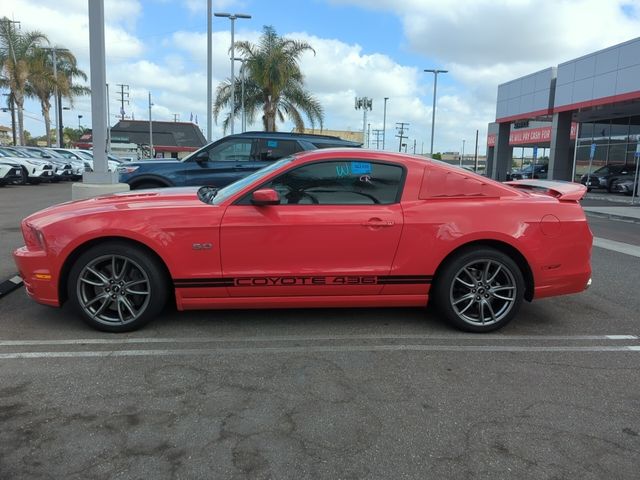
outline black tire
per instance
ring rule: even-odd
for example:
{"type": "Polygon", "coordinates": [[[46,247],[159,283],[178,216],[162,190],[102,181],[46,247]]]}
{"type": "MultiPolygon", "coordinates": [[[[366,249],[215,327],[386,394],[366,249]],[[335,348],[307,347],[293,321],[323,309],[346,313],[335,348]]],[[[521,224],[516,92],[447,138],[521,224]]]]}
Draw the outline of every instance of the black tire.
{"type": "Polygon", "coordinates": [[[28,178],[28,172],[26,168],[27,167],[22,166],[21,169],[22,173],[22,177],[20,181],[17,182],[18,185],[23,185],[27,184],[28,178]]]}
{"type": "Polygon", "coordinates": [[[159,182],[151,181],[144,181],[134,185],[131,190],[151,189],[160,188],[165,188],[168,186],[159,182]]]}
{"type": "Polygon", "coordinates": [[[607,183],[607,192],[610,193],[614,193],[613,188],[613,181],[611,181],[607,183]]]}
{"type": "Polygon", "coordinates": [[[143,249],[121,241],[111,241],[94,246],[80,255],[71,268],[67,284],[67,289],[69,301],[87,324],[99,330],[110,332],[125,332],[135,330],[143,326],[157,316],[164,308],[168,291],[168,282],[162,266],[155,257],[143,249]]]}
{"type": "Polygon", "coordinates": [[[448,261],[438,274],[434,284],[434,299],[438,308],[450,324],[461,330],[478,333],[490,332],[501,328],[510,322],[518,312],[524,296],[525,282],[521,270],[511,257],[495,249],[488,247],[477,247],[462,250],[448,261]]]}
{"type": "Polygon", "coordinates": [[[42,182],[41,181],[40,179],[29,179],[28,182],[29,184],[34,185],[38,185],[42,182]]]}

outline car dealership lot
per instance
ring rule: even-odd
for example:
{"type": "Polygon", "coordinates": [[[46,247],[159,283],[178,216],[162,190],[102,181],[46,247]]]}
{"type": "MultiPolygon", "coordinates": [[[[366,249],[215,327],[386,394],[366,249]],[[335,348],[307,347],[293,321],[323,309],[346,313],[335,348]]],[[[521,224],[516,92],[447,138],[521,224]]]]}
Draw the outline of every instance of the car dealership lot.
{"type": "MultiPolygon", "coordinates": [[[[635,478],[640,461],[639,379],[640,331],[638,327],[640,258],[594,247],[592,288],[581,294],[525,304],[516,320],[498,333],[478,336],[452,330],[433,311],[418,309],[297,310],[168,312],[140,331],[118,336],[91,330],[67,308],[58,310],[36,305],[20,290],[1,299],[0,370],[0,478],[152,478],[595,478],[635,478]]],[[[22,243],[17,219],[51,203],[70,199],[70,184],[7,188],[0,193],[6,206],[0,217],[2,279],[16,272],[8,250],[22,243]]],[[[598,219],[593,233],[621,241],[634,238],[640,227],[598,219]]]]}

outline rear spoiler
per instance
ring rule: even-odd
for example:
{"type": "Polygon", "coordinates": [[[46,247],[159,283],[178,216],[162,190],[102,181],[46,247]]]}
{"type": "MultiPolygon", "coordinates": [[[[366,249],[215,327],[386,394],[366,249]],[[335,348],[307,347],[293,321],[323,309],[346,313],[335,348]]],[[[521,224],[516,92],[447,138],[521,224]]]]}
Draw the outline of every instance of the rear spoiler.
{"type": "Polygon", "coordinates": [[[587,187],[579,183],[560,181],[548,180],[539,180],[532,179],[528,180],[520,180],[503,182],[506,184],[519,189],[528,190],[540,190],[562,201],[578,201],[583,198],[587,191],[587,187]]]}

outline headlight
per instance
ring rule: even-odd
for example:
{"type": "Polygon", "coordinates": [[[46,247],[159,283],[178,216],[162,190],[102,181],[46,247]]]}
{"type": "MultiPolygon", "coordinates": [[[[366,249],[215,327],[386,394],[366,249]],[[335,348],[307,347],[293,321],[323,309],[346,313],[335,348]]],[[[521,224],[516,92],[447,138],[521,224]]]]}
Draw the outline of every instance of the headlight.
{"type": "Polygon", "coordinates": [[[127,174],[135,172],[139,167],[140,166],[118,166],[117,169],[118,173],[123,174],[127,174]]]}
{"type": "Polygon", "coordinates": [[[43,233],[39,230],[30,224],[22,222],[22,231],[26,246],[31,250],[45,250],[45,239],[43,233]]]}

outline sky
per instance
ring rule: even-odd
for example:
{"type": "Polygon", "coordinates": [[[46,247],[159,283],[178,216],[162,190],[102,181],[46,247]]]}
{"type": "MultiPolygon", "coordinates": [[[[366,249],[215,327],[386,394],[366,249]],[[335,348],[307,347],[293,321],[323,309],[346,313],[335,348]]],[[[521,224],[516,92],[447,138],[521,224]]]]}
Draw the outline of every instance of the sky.
{"type": "MultiPolygon", "coordinates": [[[[470,153],[479,130],[479,155],[486,152],[487,124],[495,119],[497,86],[507,81],[637,37],[640,31],[640,0],[403,0],[213,0],[214,12],[245,13],[253,18],[236,20],[235,39],[257,42],[264,25],[273,26],[280,36],[307,41],[316,51],[303,54],[300,64],[308,90],[321,102],[325,112],[325,128],[333,130],[363,130],[363,111],[354,109],[355,96],[374,99],[366,121],[372,130],[383,128],[384,97],[388,97],[386,119],[386,150],[398,150],[396,123],[408,123],[408,152],[428,152],[430,143],[434,76],[423,69],[443,69],[449,72],[438,76],[434,152],[460,152],[465,144],[465,153],[470,153]]],[[[130,103],[124,106],[126,117],[148,120],[148,92],[152,95],[153,119],[189,121],[192,115],[206,134],[206,13],[207,0],[105,0],[106,27],[106,66],[110,95],[110,124],[116,124],[121,107],[116,92],[118,83],[129,85],[130,103]]],[[[80,67],[89,75],[88,0],[5,0],[0,3],[0,15],[19,21],[22,30],[39,30],[48,36],[52,45],[69,49],[77,56],[80,67]]],[[[213,87],[229,75],[230,20],[213,17],[213,87]]],[[[90,97],[77,98],[64,113],[64,125],[91,127],[90,97]]],[[[29,100],[25,106],[25,127],[35,136],[44,135],[44,124],[38,103],[29,100]]],[[[222,119],[213,126],[213,140],[223,136],[222,119]]],[[[0,125],[10,126],[10,114],[0,112],[0,125]]],[[[291,123],[278,124],[279,131],[291,131],[291,123]]],[[[261,130],[261,123],[247,128],[261,130]]]]}

